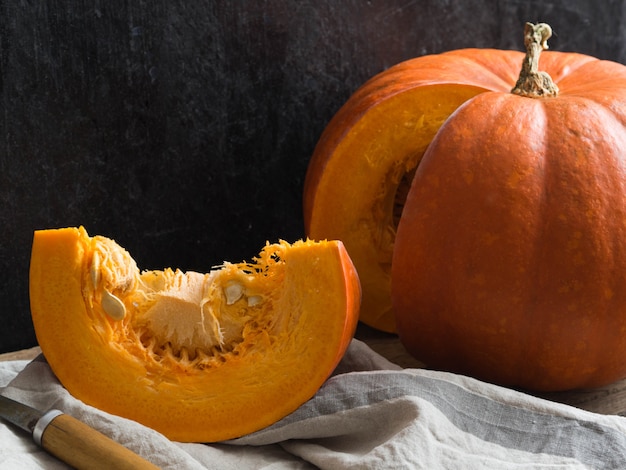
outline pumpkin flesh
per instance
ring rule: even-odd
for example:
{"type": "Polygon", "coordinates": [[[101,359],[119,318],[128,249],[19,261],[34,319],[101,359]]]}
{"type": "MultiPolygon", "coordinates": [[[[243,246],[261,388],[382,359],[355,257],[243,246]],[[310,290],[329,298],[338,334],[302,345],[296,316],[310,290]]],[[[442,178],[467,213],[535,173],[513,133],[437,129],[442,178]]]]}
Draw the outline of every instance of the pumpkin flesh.
{"type": "Polygon", "coordinates": [[[140,272],[130,255],[112,240],[100,236],[90,237],[83,228],[35,231],[30,268],[30,291],[32,318],[40,347],[55,374],[70,393],[90,405],[152,427],[169,438],[180,441],[211,442],[238,437],[270,425],[296,409],[316,392],[342,357],[355,331],[360,300],[360,284],[354,267],[340,241],[268,244],[253,263],[226,264],[205,274],[168,269],[140,272]]]}
{"type": "Polygon", "coordinates": [[[395,243],[392,267],[392,295],[400,339],[410,352],[431,367],[455,371],[497,383],[536,390],[563,390],[604,385],[626,376],[626,202],[626,66],[575,54],[543,53],[540,67],[551,75],[561,92],[554,98],[527,98],[508,93],[484,93],[466,102],[444,123],[421,161],[406,200],[395,243]]]}

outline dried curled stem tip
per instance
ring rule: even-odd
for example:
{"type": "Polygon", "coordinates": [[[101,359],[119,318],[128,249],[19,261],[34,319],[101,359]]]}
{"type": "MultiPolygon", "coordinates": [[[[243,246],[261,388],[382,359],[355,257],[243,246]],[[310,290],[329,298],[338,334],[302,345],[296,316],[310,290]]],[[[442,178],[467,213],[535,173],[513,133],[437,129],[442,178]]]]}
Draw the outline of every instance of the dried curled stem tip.
{"type": "Polygon", "coordinates": [[[534,24],[530,23],[526,23],[524,33],[524,40],[526,51],[519,77],[515,86],[510,92],[518,95],[535,98],[544,97],[553,97],[558,95],[558,87],[553,81],[549,74],[538,70],[539,58],[542,51],[548,49],[547,41],[552,35],[552,29],[548,24],[542,23],[534,24]]]}

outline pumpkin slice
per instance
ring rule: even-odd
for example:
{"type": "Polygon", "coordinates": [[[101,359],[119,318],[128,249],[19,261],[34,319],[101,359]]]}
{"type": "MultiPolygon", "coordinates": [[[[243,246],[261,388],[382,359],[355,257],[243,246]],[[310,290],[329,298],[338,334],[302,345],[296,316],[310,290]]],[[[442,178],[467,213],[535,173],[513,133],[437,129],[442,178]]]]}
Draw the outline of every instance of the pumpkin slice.
{"type": "Polygon", "coordinates": [[[267,244],[253,263],[226,264],[205,274],[170,269],[140,272],[129,253],[112,240],[101,236],[90,237],[83,227],[35,231],[30,270],[30,297],[33,322],[41,350],[61,383],[78,399],[105,411],[131,419],[157,430],[174,441],[211,442],[238,437],[270,425],[296,409],[319,389],[342,357],[355,331],[360,303],[360,286],[357,273],[341,242],[333,241],[267,244]]]}
{"type": "Polygon", "coordinates": [[[519,52],[475,49],[465,49],[437,55],[424,56],[401,63],[373,77],[354,93],[328,124],[317,145],[308,167],[304,189],[304,216],[306,235],[314,239],[342,239],[358,270],[363,290],[363,299],[360,317],[364,323],[383,331],[394,332],[396,328],[391,305],[391,262],[396,231],[406,196],[416,168],[428,146],[443,123],[462,104],[476,95],[490,90],[509,91],[516,78],[523,55],[519,52]],[[484,63],[497,64],[487,69],[484,63]]]}

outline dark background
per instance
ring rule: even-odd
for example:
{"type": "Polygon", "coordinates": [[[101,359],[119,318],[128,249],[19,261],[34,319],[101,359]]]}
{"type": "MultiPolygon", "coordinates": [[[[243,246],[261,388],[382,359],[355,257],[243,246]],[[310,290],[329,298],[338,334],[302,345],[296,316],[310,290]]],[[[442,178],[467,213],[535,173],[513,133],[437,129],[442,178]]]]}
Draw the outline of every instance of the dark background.
{"type": "Polygon", "coordinates": [[[256,254],[267,240],[302,238],[301,191],[309,158],[326,123],[357,87],[372,75],[410,57],[467,47],[523,48],[522,32],[524,21],[549,22],[556,33],[549,43],[554,50],[577,51],[626,64],[626,1],[607,0],[523,1],[486,0],[360,1],[323,0],[277,1],[86,0],[44,1],[0,0],[0,343],[0,352],[33,346],[36,342],[29,315],[28,272],[32,232],[37,229],[84,225],[90,233],[112,237],[129,250],[142,268],[176,267],[205,271],[224,260],[240,261],[256,254]]]}

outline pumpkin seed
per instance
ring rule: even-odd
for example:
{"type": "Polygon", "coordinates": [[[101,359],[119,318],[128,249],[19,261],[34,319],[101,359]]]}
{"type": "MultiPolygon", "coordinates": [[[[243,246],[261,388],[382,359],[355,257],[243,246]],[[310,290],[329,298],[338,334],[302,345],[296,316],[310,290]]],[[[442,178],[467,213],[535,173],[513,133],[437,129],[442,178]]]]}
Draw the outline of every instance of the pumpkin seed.
{"type": "Polygon", "coordinates": [[[242,297],[244,293],[244,286],[238,282],[234,281],[230,281],[223,289],[226,300],[226,305],[232,305],[242,297]]]}
{"type": "Polygon", "coordinates": [[[94,251],[92,258],[90,269],[90,274],[92,285],[94,290],[98,288],[98,285],[100,281],[101,276],[100,275],[100,257],[97,251],[94,251]]]}
{"type": "Polygon", "coordinates": [[[106,314],[114,320],[118,321],[123,320],[126,314],[126,310],[125,306],[121,300],[117,297],[106,290],[102,290],[101,304],[102,308],[106,314]]]}

